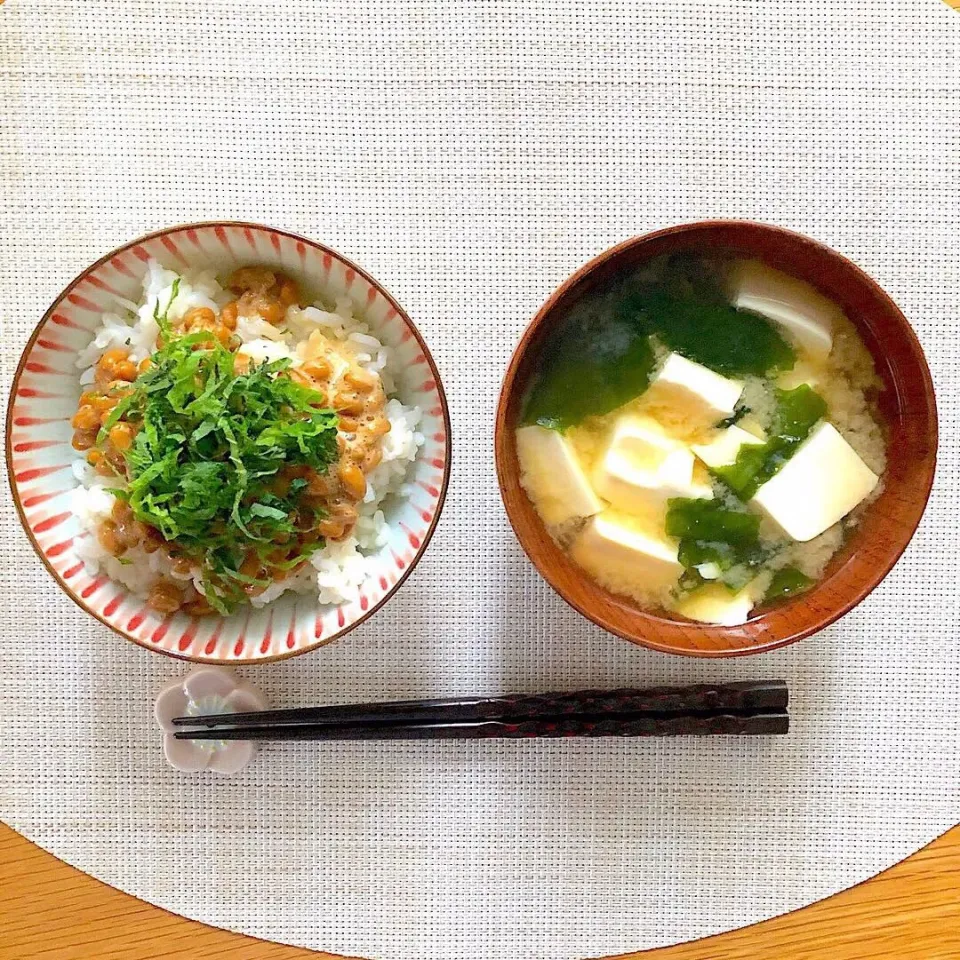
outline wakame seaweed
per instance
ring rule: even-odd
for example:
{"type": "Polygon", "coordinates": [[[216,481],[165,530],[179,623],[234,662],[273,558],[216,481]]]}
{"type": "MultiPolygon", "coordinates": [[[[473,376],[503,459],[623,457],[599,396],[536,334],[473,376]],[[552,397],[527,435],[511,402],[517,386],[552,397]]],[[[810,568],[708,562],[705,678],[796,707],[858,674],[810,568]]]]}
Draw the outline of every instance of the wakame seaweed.
{"type": "Polygon", "coordinates": [[[814,581],[795,567],[785,567],[775,573],[767,590],[764,597],[764,603],[769,603],[788,598],[804,591],[813,585],[814,581]]]}
{"type": "Polygon", "coordinates": [[[808,384],[802,384],[795,389],[788,391],[776,389],[777,410],[772,435],[763,445],[746,445],[741,448],[734,464],[713,469],[713,473],[729,486],[738,497],[744,500],[750,499],[764,483],[773,477],[793,454],[815,425],[826,415],[827,404],[808,384]]]}
{"type": "Polygon", "coordinates": [[[603,415],[621,406],[645,390],[655,364],[653,349],[648,338],[617,318],[604,302],[586,304],[571,315],[548,344],[539,358],[537,375],[525,400],[522,419],[525,424],[535,424],[563,431],[592,415],[603,415]]]}
{"type": "Polygon", "coordinates": [[[736,309],[727,302],[721,272],[704,259],[684,255],[661,259],[621,280],[607,293],[589,295],[574,307],[551,336],[538,359],[538,368],[522,412],[522,422],[565,430],[590,416],[606,414],[644,392],[656,365],[653,341],[726,376],[763,375],[792,368],[796,353],[773,324],[757,314],[736,309]]]}
{"type": "Polygon", "coordinates": [[[665,526],[666,535],[680,539],[678,559],[688,572],[695,575],[694,582],[701,582],[696,566],[707,563],[716,563],[721,572],[720,581],[733,590],[739,589],[752,579],[766,555],[759,541],[759,517],[741,510],[732,509],[716,500],[683,498],[669,500],[665,526]]]}

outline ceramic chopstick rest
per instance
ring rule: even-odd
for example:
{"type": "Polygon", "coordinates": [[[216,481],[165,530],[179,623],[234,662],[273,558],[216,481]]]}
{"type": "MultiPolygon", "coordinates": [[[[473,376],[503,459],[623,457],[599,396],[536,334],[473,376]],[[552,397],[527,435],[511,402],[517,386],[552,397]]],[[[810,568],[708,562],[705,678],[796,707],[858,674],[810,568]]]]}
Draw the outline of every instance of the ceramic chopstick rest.
{"type": "Polygon", "coordinates": [[[171,681],[162,688],[155,701],[154,712],[158,724],[163,733],[163,748],[166,761],[173,768],[186,772],[209,770],[223,774],[237,773],[255,756],[257,746],[249,741],[199,741],[174,739],[173,718],[180,716],[195,716],[265,710],[269,705],[259,690],[237,676],[231,669],[215,666],[198,666],[184,676],[171,681]]]}

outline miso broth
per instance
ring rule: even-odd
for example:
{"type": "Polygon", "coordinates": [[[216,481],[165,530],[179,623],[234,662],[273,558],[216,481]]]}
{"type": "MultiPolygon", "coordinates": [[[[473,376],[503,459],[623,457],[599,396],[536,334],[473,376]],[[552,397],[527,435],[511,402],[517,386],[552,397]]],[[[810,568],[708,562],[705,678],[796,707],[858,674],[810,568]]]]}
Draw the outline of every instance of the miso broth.
{"type": "Polygon", "coordinates": [[[694,620],[731,625],[746,621],[757,607],[800,593],[817,581],[866,506],[880,493],[886,460],[884,436],[875,401],[881,387],[869,352],[840,308],[809,285],[759,262],[684,254],[660,258],[578,301],[561,321],[539,358],[538,371],[524,400],[517,442],[522,484],[552,536],[588,574],[607,589],[694,620]]]}

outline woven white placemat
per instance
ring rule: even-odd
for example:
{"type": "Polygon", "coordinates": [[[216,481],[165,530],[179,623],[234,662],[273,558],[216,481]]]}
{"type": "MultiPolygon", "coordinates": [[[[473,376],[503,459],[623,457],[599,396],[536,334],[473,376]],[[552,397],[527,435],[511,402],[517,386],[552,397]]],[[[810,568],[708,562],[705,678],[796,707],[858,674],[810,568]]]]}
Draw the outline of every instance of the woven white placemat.
{"type": "Polygon", "coordinates": [[[437,536],[414,576],[387,608],[343,642],[292,662],[246,671],[279,704],[734,678],[786,676],[794,694],[794,733],[782,740],[272,746],[236,780],[178,775],[164,768],[149,716],[150,695],[182,666],[121,641],[64,600],[30,552],[5,493],[0,508],[0,817],[59,856],[109,883],[182,914],[256,935],[349,954],[403,960],[566,960],[675,942],[733,928],[810,902],[863,879],[912,852],[960,818],[960,580],[958,576],[958,304],[960,300],[960,17],[937,0],[605,0],[319,3],[294,0],[10,0],[0,8],[0,366],[6,387],[27,334],[63,283],[100,254],[150,228],[191,220],[240,217],[298,230],[334,246],[366,267],[406,305],[433,348],[450,395],[454,426],[454,484],[437,536]],[[829,631],[785,651],[736,662],[702,663],[651,654],[600,632],[575,615],[539,580],[513,540],[498,499],[492,463],[492,418],[501,372],[524,324],[552,288],[583,261],[620,239],[667,223],[735,215],[785,224],[853,257],[898,300],[922,337],[938,386],[943,438],[937,486],[925,520],[905,558],[871,598],[829,631]]]}

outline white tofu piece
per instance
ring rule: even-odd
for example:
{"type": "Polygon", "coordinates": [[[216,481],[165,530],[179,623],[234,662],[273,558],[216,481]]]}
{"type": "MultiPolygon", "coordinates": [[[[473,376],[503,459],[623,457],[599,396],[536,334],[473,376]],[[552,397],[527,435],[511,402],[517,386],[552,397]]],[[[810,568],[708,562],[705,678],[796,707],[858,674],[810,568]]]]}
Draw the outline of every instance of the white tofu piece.
{"type": "Polygon", "coordinates": [[[543,521],[549,525],[558,525],[577,517],[589,517],[604,509],[604,505],[595,494],[568,440],[559,432],[536,425],[521,428],[515,433],[522,484],[532,499],[543,521]]]}
{"type": "Polygon", "coordinates": [[[722,570],[718,564],[714,562],[706,562],[695,567],[701,577],[705,580],[716,580],[720,578],[722,574],[722,570]]]}
{"type": "Polygon", "coordinates": [[[665,411],[672,423],[683,423],[694,429],[699,429],[716,423],[731,415],[743,389],[743,382],[724,377],[717,373],[676,353],[671,353],[651,382],[645,395],[646,402],[665,411]]]}
{"type": "Polygon", "coordinates": [[[825,422],[817,426],[775,476],[760,487],[750,502],[772,520],[790,538],[803,542],[813,539],[842,519],[873,491],[879,479],[831,424],[825,422]]]}
{"type": "Polygon", "coordinates": [[[755,603],[754,592],[749,584],[734,594],[722,584],[706,584],[687,594],[676,606],[676,611],[687,618],[698,622],[726,626],[738,625],[746,622],[755,603]]]}
{"type": "Polygon", "coordinates": [[[713,498],[713,491],[709,485],[693,480],[694,457],[690,450],[680,449],[668,455],[657,469],[646,469],[636,466],[630,459],[616,452],[609,452],[596,464],[591,477],[594,489],[600,496],[622,511],[635,514],[643,514],[660,507],[670,497],[713,498]]]}
{"type": "Polygon", "coordinates": [[[713,499],[714,495],[709,472],[705,467],[694,458],[694,462],[691,481],[682,495],[693,498],[709,499],[713,499]]]}
{"type": "Polygon", "coordinates": [[[607,447],[595,464],[591,477],[595,491],[614,506],[628,513],[642,514],[662,507],[665,500],[671,497],[713,497],[710,485],[694,477],[695,458],[689,448],[666,433],[662,426],[650,417],[636,414],[625,414],[616,421],[607,447]]]}
{"type": "Polygon", "coordinates": [[[763,428],[759,420],[754,414],[750,413],[740,419],[737,424],[740,428],[753,436],[759,440],[765,442],[767,438],[766,432],[763,428]]]}
{"type": "Polygon", "coordinates": [[[800,360],[795,365],[793,369],[782,374],[777,378],[776,385],[782,390],[791,390],[805,384],[815,390],[818,389],[827,372],[823,368],[806,361],[800,360]]]}
{"type": "Polygon", "coordinates": [[[684,570],[678,559],[678,544],[655,532],[645,531],[627,523],[612,510],[607,510],[591,518],[571,547],[571,557],[583,568],[604,579],[622,582],[629,578],[650,591],[674,585],[684,570]]]}
{"type": "Polygon", "coordinates": [[[640,469],[658,469],[670,455],[687,449],[682,443],[669,435],[659,423],[651,417],[640,414],[622,414],[616,421],[604,455],[613,454],[621,456],[640,469]]]}
{"type": "Polygon", "coordinates": [[[736,425],[732,425],[717,432],[715,436],[708,442],[703,444],[694,444],[691,448],[694,454],[709,467],[715,468],[729,465],[734,463],[742,447],[746,445],[762,445],[764,442],[736,425]]]}
{"type": "Polygon", "coordinates": [[[758,261],[747,261],[739,265],[733,276],[731,298],[736,307],[758,313],[779,325],[800,349],[817,359],[824,359],[831,353],[835,320],[843,314],[837,304],[822,295],[811,285],[772,268],[758,261]]]}

